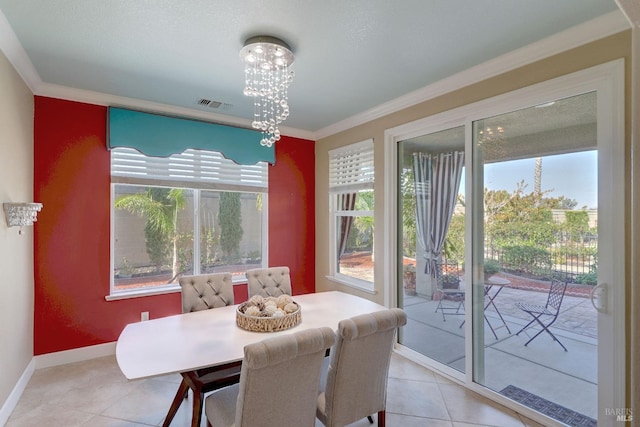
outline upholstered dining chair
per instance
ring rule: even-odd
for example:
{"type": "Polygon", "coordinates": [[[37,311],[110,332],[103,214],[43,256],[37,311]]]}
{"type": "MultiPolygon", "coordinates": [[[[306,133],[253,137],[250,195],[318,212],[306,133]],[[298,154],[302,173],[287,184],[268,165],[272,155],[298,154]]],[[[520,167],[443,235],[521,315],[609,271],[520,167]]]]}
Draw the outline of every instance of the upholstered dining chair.
{"type": "Polygon", "coordinates": [[[248,283],[248,297],[259,295],[265,297],[273,296],[277,297],[284,294],[292,295],[292,291],[289,268],[284,265],[279,267],[275,267],[246,270],[246,276],[248,283]]]}
{"type": "Polygon", "coordinates": [[[311,427],[315,425],[315,409],[319,386],[322,364],[326,350],[335,343],[335,335],[331,328],[323,327],[304,330],[290,334],[268,338],[260,342],[247,345],[244,349],[244,358],[239,384],[216,391],[206,398],[205,411],[209,427],[253,427],[288,426],[311,427]]]}
{"type": "MultiPolygon", "coordinates": [[[[240,377],[241,361],[194,371],[181,372],[182,380],[164,422],[163,427],[169,426],[182,402],[187,396],[189,388],[193,391],[193,402],[192,427],[200,427],[204,395],[211,391],[237,383],[240,377]]],[[[182,312],[186,313],[222,307],[234,304],[233,286],[231,274],[226,273],[183,276],[179,279],[182,296],[182,312]]]]}
{"type": "Polygon", "coordinates": [[[353,317],[339,322],[337,341],[331,352],[331,357],[326,377],[325,389],[318,395],[316,416],[326,427],[341,427],[366,417],[373,423],[371,415],[377,413],[379,426],[385,427],[387,379],[391,355],[395,340],[396,329],[406,324],[407,316],[403,310],[396,308],[353,317]]]}

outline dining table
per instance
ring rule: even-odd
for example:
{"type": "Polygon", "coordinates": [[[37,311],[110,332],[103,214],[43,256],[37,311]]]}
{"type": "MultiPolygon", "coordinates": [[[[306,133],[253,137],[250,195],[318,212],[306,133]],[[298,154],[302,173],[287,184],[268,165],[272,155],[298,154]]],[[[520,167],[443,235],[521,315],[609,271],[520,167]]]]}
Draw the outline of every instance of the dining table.
{"type": "Polygon", "coordinates": [[[341,320],[386,309],[386,307],[361,297],[338,291],[328,291],[308,294],[294,295],[293,300],[301,307],[301,320],[297,325],[289,329],[275,332],[253,332],[240,328],[236,323],[236,305],[175,315],[128,324],[121,333],[116,343],[116,357],[118,365],[127,379],[139,379],[200,369],[242,360],[245,346],[273,336],[292,333],[310,328],[329,327],[336,331],[341,320]]]}

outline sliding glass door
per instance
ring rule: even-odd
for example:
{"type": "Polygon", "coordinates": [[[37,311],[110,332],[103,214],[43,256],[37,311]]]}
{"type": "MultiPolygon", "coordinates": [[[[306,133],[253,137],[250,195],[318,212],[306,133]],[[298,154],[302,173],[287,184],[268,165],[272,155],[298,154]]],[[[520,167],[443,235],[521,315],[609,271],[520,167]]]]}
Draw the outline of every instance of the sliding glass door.
{"type": "Polygon", "coordinates": [[[513,400],[569,425],[595,425],[597,420],[598,370],[598,314],[590,299],[590,292],[598,282],[599,239],[598,226],[598,164],[596,92],[552,101],[473,122],[474,202],[475,231],[473,262],[482,273],[473,278],[474,381],[513,400]]]}
{"type": "Polygon", "coordinates": [[[400,344],[409,356],[466,383],[469,387],[542,420],[546,417],[568,425],[615,425],[624,394],[624,157],[618,117],[621,113],[612,84],[558,82],[547,91],[532,89],[491,102],[482,103],[393,130],[389,143],[393,152],[397,200],[396,255],[397,284],[395,299],[410,319],[399,335],[400,344]]]}
{"type": "Polygon", "coordinates": [[[465,303],[464,266],[465,242],[465,218],[463,185],[465,136],[464,125],[401,141],[398,146],[399,153],[400,211],[399,234],[402,238],[401,249],[402,289],[399,296],[402,308],[409,314],[409,321],[402,333],[403,345],[460,372],[465,371],[465,331],[464,327],[465,303]]]}

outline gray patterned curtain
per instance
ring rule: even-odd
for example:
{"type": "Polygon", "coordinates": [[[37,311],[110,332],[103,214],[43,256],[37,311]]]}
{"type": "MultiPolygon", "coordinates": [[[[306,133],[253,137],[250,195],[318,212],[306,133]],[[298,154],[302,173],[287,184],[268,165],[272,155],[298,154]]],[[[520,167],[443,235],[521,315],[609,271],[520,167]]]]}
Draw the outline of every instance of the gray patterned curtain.
{"type": "Polygon", "coordinates": [[[464,164],[464,151],[435,154],[419,153],[413,153],[413,165],[416,200],[416,216],[417,240],[424,251],[426,260],[425,273],[435,275],[436,265],[440,260],[445,239],[454,210],[456,202],[464,164]]]}

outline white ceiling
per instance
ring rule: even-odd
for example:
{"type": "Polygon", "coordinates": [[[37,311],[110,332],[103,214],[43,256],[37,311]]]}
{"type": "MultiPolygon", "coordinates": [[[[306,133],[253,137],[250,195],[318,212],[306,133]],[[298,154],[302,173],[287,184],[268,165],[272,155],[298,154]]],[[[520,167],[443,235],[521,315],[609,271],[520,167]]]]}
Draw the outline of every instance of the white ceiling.
{"type": "MultiPolygon", "coordinates": [[[[283,133],[317,136],[341,123],[415,92],[443,81],[490,60],[574,27],[587,28],[594,34],[612,32],[611,28],[596,28],[612,20],[602,20],[620,12],[613,0],[245,0],[0,0],[0,42],[0,47],[23,75],[37,81],[35,93],[62,93],[72,87],[77,93],[107,95],[105,104],[128,104],[127,99],[141,100],[161,110],[180,107],[175,111],[235,124],[247,124],[252,112],[251,100],[242,95],[244,75],[239,53],[245,39],[255,35],[272,35],[283,39],[291,46],[296,58],[294,65],[296,76],[289,90],[290,117],[284,124],[283,133]],[[224,103],[217,111],[196,104],[201,97],[224,103]]],[[[573,40],[574,44],[591,40],[573,40]]]]}

